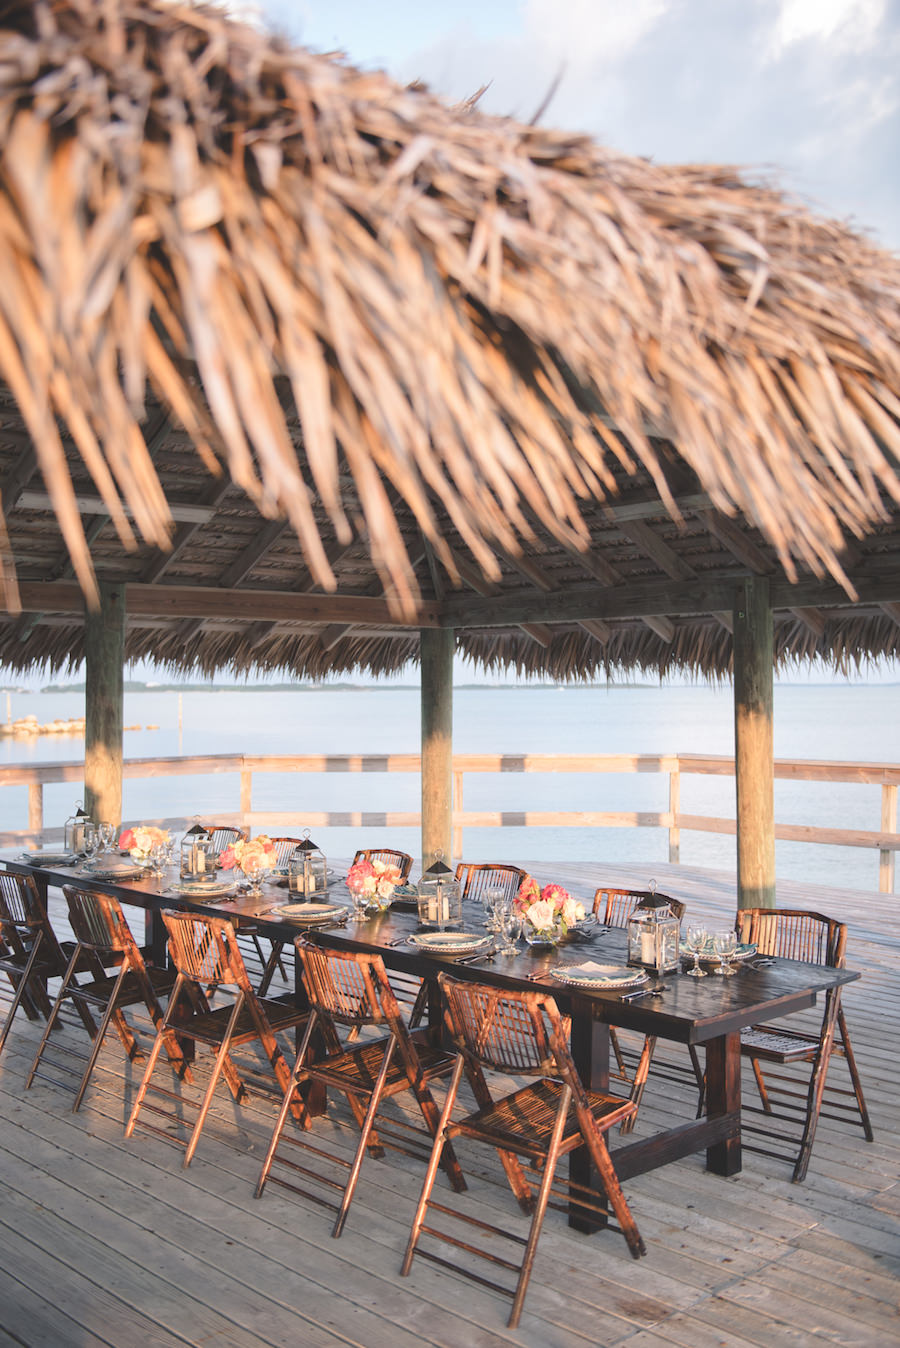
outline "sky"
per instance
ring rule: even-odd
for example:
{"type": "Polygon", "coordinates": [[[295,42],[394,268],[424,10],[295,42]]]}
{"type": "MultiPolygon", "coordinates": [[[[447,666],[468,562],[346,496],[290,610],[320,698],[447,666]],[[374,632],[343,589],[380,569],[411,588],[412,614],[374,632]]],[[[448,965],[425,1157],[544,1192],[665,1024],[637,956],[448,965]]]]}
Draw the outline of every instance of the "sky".
{"type": "Polygon", "coordinates": [[[422,79],[437,93],[457,101],[487,84],[483,110],[529,121],[543,104],[556,78],[560,83],[541,119],[545,125],[583,131],[618,150],[667,162],[715,162],[741,166],[811,204],[818,212],[848,221],[886,247],[900,251],[900,0],[378,0],[262,0],[256,7],[265,25],[316,51],[343,50],[355,66],[384,69],[399,81],[422,79]]]}

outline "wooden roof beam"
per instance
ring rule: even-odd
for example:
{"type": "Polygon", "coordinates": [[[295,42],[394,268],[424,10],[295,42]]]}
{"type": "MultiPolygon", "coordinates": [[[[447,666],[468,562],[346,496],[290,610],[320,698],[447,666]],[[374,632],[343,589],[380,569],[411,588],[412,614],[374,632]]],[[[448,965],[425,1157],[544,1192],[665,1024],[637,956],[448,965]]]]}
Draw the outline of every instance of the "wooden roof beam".
{"type": "Polygon", "coordinates": [[[671,644],[674,639],[676,627],[670,618],[663,616],[643,618],[645,625],[667,644],[671,644]]]}
{"type": "Polygon", "coordinates": [[[882,611],[898,625],[900,625],[900,602],[887,602],[880,605],[882,611]]]}
{"type": "MultiPolygon", "coordinates": [[[[173,521],[198,525],[206,523],[213,517],[215,511],[212,506],[168,502],[168,509],[173,521]]],[[[16,508],[53,513],[55,509],[48,493],[41,491],[24,489],[19,495],[16,508]]],[[[109,517],[109,506],[100,496],[81,493],[76,493],[75,502],[80,514],[109,517]]],[[[123,511],[127,517],[133,518],[133,511],[123,502],[123,511]]]]}
{"type": "Polygon", "coordinates": [[[674,550],[647,524],[640,520],[633,520],[620,524],[622,532],[646,555],[654,561],[666,575],[676,580],[687,580],[696,578],[696,572],[676,554],[674,550]]]}
{"type": "Polygon", "coordinates": [[[709,530],[731,553],[734,557],[755,574],[762,575],[770,574],[774,569],[773,564],[763,551],[746,535],[732,519],[716,511],[701,512],[700,517],[709,530]]]}
{"type": "Polygon", "coordinates": [[[0,496],[4,520],[8,519],[11,512],[18,504],[24,490],[37,469],[37,461],[33,445],[29,437],[25,450],[21,452],[0,486],[0,496]]]}
{"type": "Polygon", "coordinates": [[[823,638],[825,634],[826,620],[825,616],[820,609],[812,607],[794,607],[790,609],[791,614],[810,630],[817,639],[823,638]]]}
{"type": "MultiPolygon", "coordinates": [[[[205,618],[216,617],[263,621],[326,622],[335,620],[396,628],[411,626],[395,619],[385,599],[358,595],[324,595],[266,590],[226,590],[212,586],[149,585],[134,583],[125,585],[127,611],[134,615],[205,618]]],[[[21,588],[24,611],[58,612],[84,614],[84,597],[79,585],[72,581],[49,583],[25,581],[21,588]]],[[[441,626],[437,605],[423,603],[413,625],[417,627],[441,626]]]]}
{"type": "Polygon", "coordinates": [[[600,620],[584,619],[579,624],[582,628],[603,645],[608,644],[611,634],[611,629],[609,624],[600,620]]]}

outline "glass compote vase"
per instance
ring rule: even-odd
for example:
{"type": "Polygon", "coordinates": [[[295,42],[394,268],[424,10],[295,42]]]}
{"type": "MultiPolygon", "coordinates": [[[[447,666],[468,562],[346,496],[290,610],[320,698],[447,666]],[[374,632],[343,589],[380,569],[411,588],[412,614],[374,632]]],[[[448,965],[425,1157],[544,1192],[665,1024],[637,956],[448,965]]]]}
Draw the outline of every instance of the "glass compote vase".
{"type": "Polygon", "coordinates": [[[271,862],[259,857],[247,856],[239,866],[249,886],[248,894],[254,898],[259,898],[262,892],[261,885],[273,868],[271,862]]]}
{"type": "Polygon", "coordinates": [[[523,923],[523,932],[527,945],[535,947],[548,946],[556,946],[562,939],[565,933],[562,922],[557,917],[547,926],[537,926],[526,917],[523,923]]]}

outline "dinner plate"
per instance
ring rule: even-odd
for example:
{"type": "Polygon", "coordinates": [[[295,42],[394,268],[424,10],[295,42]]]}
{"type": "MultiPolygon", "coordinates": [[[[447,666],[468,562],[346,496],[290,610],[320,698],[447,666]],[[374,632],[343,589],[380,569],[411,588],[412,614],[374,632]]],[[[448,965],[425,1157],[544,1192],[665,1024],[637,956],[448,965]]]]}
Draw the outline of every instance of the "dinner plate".
{"type": "MultiPolygon", "coordinates": [[[[739,943],[730,958],[734,961],[740,961],[748,959],[757,953],[758,945],[751,943],[739,943]]],[[[719,963],[719,956],[709,942],[700,953],[700,963],[719,963]]],[[[693,958],[693,951],[688,949],[683,942],[679,951],[683,958],[693,958]]]]}
{"type": "Polygon", "coordinates": [[[221,897],[233,893],[235,889],[235,883],[231,881],[217,881],[201,882],[177,881],[170,886],[173,891],[195,898],[210,897],[221,897]]]}
{"type": "Polygon", "coordinates": [[[270,911],[297,921],[312,922],[330,922],[347,916],[349,911],[345,905],[341,905],[311,902],[279,905],[270,911]]]}
{"type": "Polygon", "coordinates": [[[146,873],[145,867],[138,865],[125,866],[121,865],[113,867],[95,867],[85,866],[80,874],[87,877],[104,880],[121,881],[143,877],[146,873]]]}
{"type": "Polygon", "coordinates": [[[435,931],[432,932],[415,933],[408,938],[409,944],[428,953],[457,954],[467,954],[492,945],[493,938],[468,932],[435,931]]]}
{"type": "Polygon", "coordinates": [[[29,864],[40,865],[73,865],[79,858],[71,852],[47,851],[34,851],[21,854],[21,860],[29,864]]]}
{"type": "Polygon", "coordinates": [[[583,965],[557,966],[551,971],[554,978],[569,985],[593,988],[617,989],[641,984],[648,981],[648,976],[645,970],[616,965],[606,965],[593,962],[589,962],[583,965]]]}

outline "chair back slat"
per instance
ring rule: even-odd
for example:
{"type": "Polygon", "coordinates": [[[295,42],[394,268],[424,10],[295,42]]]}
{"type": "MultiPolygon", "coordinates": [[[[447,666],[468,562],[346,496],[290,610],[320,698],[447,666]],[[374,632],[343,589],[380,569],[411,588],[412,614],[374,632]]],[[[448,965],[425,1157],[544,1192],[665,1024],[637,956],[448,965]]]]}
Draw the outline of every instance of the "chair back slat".
{"type": "Polygon", "coordinates": [[[162,916],[169,935],[168,947],[171,960],[176,969],[187,978],[205,985],[237,986],[246,991],[250,990],[249,980],[237,945],[233,925],[226,918],[208,917],[164,910],[162,916]]]}
{"type": "Polygon", "coordinates": [[[836,967],[843,967],[847,936],[847,925],[820,913],[803,910],[752,908],[737,911],[736,930],[741,941],[756,944],[761,954],[836,967]]]}
{"type": "Polygon", "coordinates": [[[381,956],[363,952],[338,952],[319,948],[301,936],[294,941],[300,959],[303,982],[311,1008],[340,1023],[350,1025],[376,1024],[399,1017],[399,1010],[391,992],[381,956]]]}
{"type": "Polygon", "coordinates": [[[88,949],[105,952],[123,952],[131,942],[130,932],[118,901],[113,896],[80,889],[70,885],[63,885],[63,893],[68,904],[70,925],[78,943],[88,949]]]}
{"type": "Polygon", "coordinates": [[[365,848],[356,851],[353,861],[354,866],[358,861],[365,859],[371,861],[376,860],[383,861],[397,865],[400,870],[401,883],[406,882],[410,873],[413,860],[412,856],[402,851],[390,848],[365,848]]]}
{"type": "Polygon", "coordinates": [[[5,936],[5,927],[26,929],[42,927],[48,919],[35,881],[33,877],[0,870],[0,932],[5,936]]]}
{"type": "Polygon", "coordinates": [[[218,854],[225,850],[235,842],[239,840],[247,840],[249,831],[235,826],[217,826],[213,824],[202,826],[209,835],[212,843],[213,850],[218,854]]]}
{"type": "Polygon", "coordinates": [[[559,1023],[559,1014],[552,998],[533,992],[511,993],[474,983],[456,981],[442,973],[439,980],[446,998],[449,1031],[457,1049],[486,1066],[502,1072],[544,1075],[554,1069],[555,1057],[550,1045],[545,1018],[545,1007],[552,1002],[552,1014],[559,1023]]]}
{"type": "Polygon", "coordinates": [[[667,903],[675,917],[682,921],[686,908],[685,903],[670,896],[647,890],[619,889],[601,886],[595,892],[593,904],[593,912],[603,924],[611,927],[624,928],[628,919],[635,910],[644,907],[658,906],[661,901],[667,903]]]}
{"type": "Polygon", "coordinates": [[[454,877],[460,883],[462,899],[481,901],[484,891],[490,888],[499,888],[503,890],[505,898],[513,898],[518,891],[522,883],[528,877],[528,872],[515,866],[502,863],[458,863],[454,877]]]}
{"type": "Polygon", "coordinates": [[[281,836],[282,837],[272,837],[271,841],[275,848],[275,866],[279,868],[287,866],[289,859],[296,848],[303,840],[295,837],[281,836]]]}

